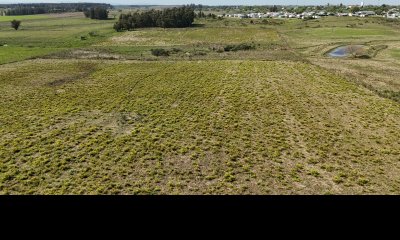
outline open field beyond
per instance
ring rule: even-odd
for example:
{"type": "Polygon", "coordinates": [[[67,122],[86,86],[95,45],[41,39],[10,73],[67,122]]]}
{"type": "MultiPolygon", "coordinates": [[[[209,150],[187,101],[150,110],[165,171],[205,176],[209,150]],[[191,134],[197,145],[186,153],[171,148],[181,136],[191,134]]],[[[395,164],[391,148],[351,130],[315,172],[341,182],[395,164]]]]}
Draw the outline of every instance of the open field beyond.
{"type": "Polygon", "coordinates": [[[85,19],[82,13],[76,14],[48,14],[28,16],[0,16],[0,64],[11,62],[20,61],[28,58],[37,57],[66,50],[90,45],[102,40],[113,34],[112,25],[114,20],[106,21],[102,21],[85,19]],[[10,27],[9,19],[21,19],[22,23],[20,29],[16,31],[10,27]],[[82,36],[86,40],[81,40],[82,36]]]}

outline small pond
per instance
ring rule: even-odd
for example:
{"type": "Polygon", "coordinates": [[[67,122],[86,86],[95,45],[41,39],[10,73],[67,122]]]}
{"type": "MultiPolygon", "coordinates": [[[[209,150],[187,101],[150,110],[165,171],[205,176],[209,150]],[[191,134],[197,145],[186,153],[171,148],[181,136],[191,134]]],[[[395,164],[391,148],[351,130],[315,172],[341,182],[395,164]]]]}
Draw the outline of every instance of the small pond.
{"type": "Polygon", "coordinates": [[[344,46],[341,46],[334,49],[329,52],[328,51],[328,56],[333,57],[346,57],[352,54],[358,55],[360,53],[365,51],[365,46],[363,45],[348,45],[344,46]]]}

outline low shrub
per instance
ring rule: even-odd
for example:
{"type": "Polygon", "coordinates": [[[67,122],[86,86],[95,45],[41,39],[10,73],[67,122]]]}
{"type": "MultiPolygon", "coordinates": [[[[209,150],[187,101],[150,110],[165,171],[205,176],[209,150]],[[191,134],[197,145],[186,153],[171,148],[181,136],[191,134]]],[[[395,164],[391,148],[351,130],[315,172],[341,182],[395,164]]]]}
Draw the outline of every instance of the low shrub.
{"type": "Polygon", "coordinates": [[[171,51],[171,53],[175,54],[184,51],[182,49],[176,48],[172,48],[171,51]]]}
{"type": "Polygon", "coordinates": [[[151,49],[151,54],[158,57],[159,56],[169,56],[170,52],[164,49],[160,48],[158,49],[151,49]]]}
{"type": "Polygon", "coordinates": [[[228,52],[231,51],[249,50],[251,50],[255,49],[255,45],[254,44],[242,43],[241,44],[233,45],[227,45],[224,47],[224,51],[228,52]]]}
{"type": "Polygon", "coordinates": [[[91,37],[95,37],[99,35],[97,33],[92,31],[93,32],[89,32],[89,36],[91,37]]]}

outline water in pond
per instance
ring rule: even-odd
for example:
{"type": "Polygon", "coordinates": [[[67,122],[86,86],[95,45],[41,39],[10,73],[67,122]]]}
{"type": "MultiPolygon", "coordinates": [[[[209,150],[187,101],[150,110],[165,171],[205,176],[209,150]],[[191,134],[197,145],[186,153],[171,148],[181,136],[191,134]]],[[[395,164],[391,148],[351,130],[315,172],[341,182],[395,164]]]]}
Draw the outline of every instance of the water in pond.
{"type": "Polygon", "coordinates": [[[364,46],[362,45],[346,45],[348,46],[344,46],[338,47],[329,52],[328,55],[332,57],[346,57],[351,54],[356,54],[364,50],[364,46]]]}

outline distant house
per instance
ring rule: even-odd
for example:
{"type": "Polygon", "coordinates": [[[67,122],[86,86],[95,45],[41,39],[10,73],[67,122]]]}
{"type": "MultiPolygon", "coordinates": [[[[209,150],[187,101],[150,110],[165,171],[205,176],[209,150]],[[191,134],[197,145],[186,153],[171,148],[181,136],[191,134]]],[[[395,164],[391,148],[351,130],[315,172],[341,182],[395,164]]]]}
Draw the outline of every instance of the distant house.
{"type": "Polygon", "coordinates": [[[233,14],[233,17],[236,18],[246,18],[247,16],[243,14],[233,14]]]}
{"type": "Polygon", "coordinates": [[[400,12],[396,12],[398,13],[394,13],[386,14],[386,16],[387,18],[392,19],[400,18],[400,12]]]}
{"type": "Polygon", "coordinates": [[[393,19],[397,18],[400,18],[400,11],[397,9],[395,8],[390,10],[385,14],[386,19],[387,18],[393,19]]]}
{"type": "Polygon", "coordinates": [[[247,17],[252,18],[263,18],[264,17],[264,13],[249,13],[248,15],[247,13],[247,17]]]}
{"type": "Polygon", "coordinates": [[[356,12],[355,15],[361,17],[373,16],[377,14],[373,11],[358,11],[360,12],[356,12]]]}

